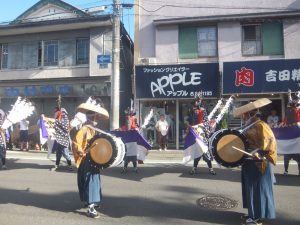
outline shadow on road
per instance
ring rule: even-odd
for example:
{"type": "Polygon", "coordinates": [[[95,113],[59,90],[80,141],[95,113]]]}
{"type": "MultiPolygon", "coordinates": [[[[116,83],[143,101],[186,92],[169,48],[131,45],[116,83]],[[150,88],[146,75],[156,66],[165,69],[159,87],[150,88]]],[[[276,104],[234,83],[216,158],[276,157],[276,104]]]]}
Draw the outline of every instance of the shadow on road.
{"type": "Polygon", "coordinates": [[[275,174],[276,178],[276,186],[300,186],[300,176],[296,175],[290,175],[286,176],[282,174],[275,174]]]}
{"type": "Polygon", "coordinates": [[[157,164],[158,165],[144,166],[140,166],[137,173],[134,172],[132,167],[128,167],[128,172],[124,174],[121,173],[121,167],[109,168],[102,171],[101,170],[101,174],[122,179],[140,182],[142,182],[143,179],[156,176],[163,174],[179,174],[179,178],[200,179],[219,180],[223,180],[235,182],[240,182],[240,170],[235,170],[215,169],[218,175],[214,176],[209,173],[207,168],[199,168],[198,173],[194,175],[190,175],[189,172],[191,168],[178,164],[167,165],[157,164]]]}
{"type": "MultiPolygon", "coordinates": [[[[196,205],[196,201],[194,205],[193,205],[182,202],[181,204],[175,203],[170,203],[162,202],[158,200],[154,199],[148,199],[136,197],[132,198],[123,197],[119,198],[109,196],[105,198],[104,207],[101,212],[109,217],[120,218],[128,216],[143,217],[150,217],[154,224],[159,224],[162,220],[165,221],[177,219],[181,219],[185,220],[206,222],[208,224],[226,224],[230,225],[237,224],[241,224],[240,218],[242,214],[233,210],[223,211],[225,210],[210,210],[201,208],[196,205]]],[[[296,221],[282,215],[278,215],[278,219],[271,221],[265,221],[265,225],[269,224],[276,225],[292,225],[299,224],[300,221],[296,221]]]]}
{"type": "MultiPolygon", "coordinates": [[[[196,205],[196,200],[193,205],[188,202],[182,201],[168,202],[164,199],[152,199],[138,196],[124,197],[104,196],[103,207],[100,211],[101,214],[111,218],[136,217],[144,217],[151,218],[154,224],[158,224],[163,221],[167,225],[169,220],[171,225],[176,220],[184,220],[205,222],[208,224],[226,224],[231,225],[236,224],[240,224],[240,219],[241,213],[233,211],[236,209],[228,210],[211,210],[202,208],[196,205]]],[[[13,204],[33,207],[68,213],[71,212],[81,215],[85,215],[82,211],[78,211],[84,206],[79,201],[78,192],[66,192],[58,194],[46,194],[31,192],[30,189],[21,190],[0,188],[0,204],[13,204]]],[[[300,224],[300,221],[296,221],[282,214],[277,214],[278,218],[274,221],[268,221],[263,224],[282,225],[291,225],[300,224]]],[[[174,191],[181,192],[183,196],[191,190],[184,187],[171,190],[169,191],[174,191]]]]}
{"type": "Polygon", "coordinates": [[[1,197],[0,200],[0,204],[8,204],[8,203],[26,206],[31,206],[39,208],[47,209],[52,210],[64,212],[72,212],[83,206],[79,201],[73,200],[79,198],[78,193],[74,192],[70,192],[58,194],[44,194],[40,193],[32,192],[29,188],[24,190],[8,189],[0,188],[0,193],[1,197]]]}
{"type": "MultiPolygon", "coordinates": [[[[36,162],[38,163],[30,163],[21,161],[18,159],[8,159],[7,162],[8,170],[31,169],[42,169],[51,171],[54,168],[55,162],[54,160],[49,160],[49,164],[45,165],[43,164],[39,164],[37,160],[36,162]]],[[[62,172],[73,173],[77,173],[76,168],[75,170],[75,167],[73,171],[69,171],[68,168],[65,163],[61,163],[61,166],[54,172],[62,172]]]]}
{"type": "MultiPolygon", "coordinates": [[[[241,172],[239,169],[219,168],[215,168],[217,175],[211,175],[209,172],[207,167],[203,166],[198,168],[197,174],[191,175],[189,173],[191,167],[184,166],[179,164],[166,165],[160,164],[152,164],[151,166],[147,166],[147,165],[139,167],[138,173],[134,172],[132,167],[128,167],[128,172],[124,174],[121,174],[121,167],[108,168],[102,171],[101,170],[101,174],[108,176],[131,181],[143,182],[143,179],[152,177],[157,176],[163,174],[179,174],[179,178],[189,179],[210,180],[236,182],[241,182],[241,172]]],[[[280,174],[275,174],[277,182],[276,185],[289,186],[300,186],[300,177],[294,175],[284,176],[280,174]]]]}

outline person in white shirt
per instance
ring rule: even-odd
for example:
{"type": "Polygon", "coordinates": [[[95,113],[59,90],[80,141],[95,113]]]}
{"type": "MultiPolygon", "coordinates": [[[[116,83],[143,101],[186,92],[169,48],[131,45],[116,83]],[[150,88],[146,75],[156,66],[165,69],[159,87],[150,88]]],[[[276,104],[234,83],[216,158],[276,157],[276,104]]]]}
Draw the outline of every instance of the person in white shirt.
{"type": "Polygon", "coordinates": [[[278,125],[279,121],[279,117],[275,114],[277,114],[276,110],[271,110],[271,115],[269,115],[267,119],[267,124],[268,122],[269,126],[273,127],[278,125]]]}
{"type": "Polygon", "coordinates": [[[20,150],[22,151],[27,150],[25,151],[29,151],[28,138],[29,121],[25,119],[21,121],[20,122],[20,142],[21,142],[20,146],[20,150]]]}
{"type": "Polygon", "coordinates": [[[166,120],[165,121],[165,117],[162,113],[162,115],[160,115],[160,120],[158,121],[157,122],[155,127],[158,133],[158,141],[159,149],[160,151],[165,150],[167,150],[167,136],[169,128],[169,126],[166,120]]]}

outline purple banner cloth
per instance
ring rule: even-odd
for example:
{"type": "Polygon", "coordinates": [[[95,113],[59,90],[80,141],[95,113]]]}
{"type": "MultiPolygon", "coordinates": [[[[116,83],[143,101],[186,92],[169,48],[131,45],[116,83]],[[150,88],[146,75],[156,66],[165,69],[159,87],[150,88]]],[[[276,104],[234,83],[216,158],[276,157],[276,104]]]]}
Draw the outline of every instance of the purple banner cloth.
{"type": "Polygon", "coordinates": [[[300,137],[300,127],[296,125],[292,125],[290,126],[279,128],[272,128],[272,130],[277,140],[286,140],[298,138],[300,137]]]}
{"type": "Polygon", "coordinates": [[[41,134],[42,138],[48,138],[48,133],[43,119],[41,118],[40,117],[39,124],[41,130],[41,134]]]}
{"type": "Polygon", "coordinates": [[[185,140],[184,149],[186,149],[195,144],[197,138],[198,140],[199,141],[204,144],[204,143],[195,132],[193,128],[192,129],[190,126],[189,131],[186,137],[185,136],[185,140]]]}
{"type": "Polygon", "coordinates": [[[124,144],[132,142],[137,142],[137,144],[142,146],[149,150],[151,149],[151,146],[147,141],[138,131],[134,130],[131,130],[127,131],[110,131],[110,133],[114,134],[116,136],[121,138],[124,143],[124,144]]]}

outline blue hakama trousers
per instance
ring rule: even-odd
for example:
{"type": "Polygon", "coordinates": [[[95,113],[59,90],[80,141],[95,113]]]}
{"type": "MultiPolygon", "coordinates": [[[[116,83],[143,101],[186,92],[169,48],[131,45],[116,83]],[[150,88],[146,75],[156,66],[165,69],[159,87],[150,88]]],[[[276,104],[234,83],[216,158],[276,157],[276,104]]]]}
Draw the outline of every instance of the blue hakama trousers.
{"type": "Polygon", "coordinates": [[[87,156],[81,163],[78,169],[77,177],[79,193],[81,201],[82,201],[88,204],[98,204],[101,202],[102,196],[101,189],[100,170],[98,169],[92,168],[90,164],[87,156]]]}
{"type": "Polygon", "coordinates": [[[248,216],[253,219],[258,219],[262,218],[269,219],[275,219],[276,215],[275,211],[275,207],[273,193],[273,185],[271,171],[271,167],[270,162],[267,166],[266,170],[264,174],[261,173],[257,167],[254,160],[246,160],[242,167],[242,187],[243,207],[248,209],[248,216]]]}

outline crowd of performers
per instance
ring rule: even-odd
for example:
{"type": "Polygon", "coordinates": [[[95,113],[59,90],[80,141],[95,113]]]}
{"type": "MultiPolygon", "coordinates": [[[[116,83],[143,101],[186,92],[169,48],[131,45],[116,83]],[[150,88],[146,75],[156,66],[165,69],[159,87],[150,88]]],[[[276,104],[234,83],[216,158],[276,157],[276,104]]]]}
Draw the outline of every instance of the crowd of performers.
{"type": "MultiPolygon", "coordinates": [[[[109,167],[113,164],[117,165],[124,161],[122,173],[126,173],[128,165],[131,161],[135,172],[137,172],[137,163],[143,161],[151,147],[140,134],[139,130],[147,125],[153,116],[153,110],[149,113],[143,125],[138,126],[134,111],[132,107],[126,111],[126,123],[119,130],[108,133],[97,128],[98,121],[110,118],[100,99],[89,98],[86,102],[78,106],[77,113],[71,123],[68,118],[68,113],[59,103],[55,111],[55,118],[49,118],[42,115],[40,120],[47,123],[48,129],[53,129],[54,143],[52,148],[56,154],[55,170],[59,169],[60,161],[62,156],[66,159],[69,169],[73,171],[69,150],[72,149],[77,171],[77,180],[80,199],[87,206],[87,215],[94,218],[100,217],[96,209],[100,205],[102,197],[100,170],[109,167]],[[76,128],[76,133],[72,141],[70,138],[70,128],[76,128]],[[111,147],[119,149],[117,153],[109,152],[111,147]],[[138,149],[137,144],[144,146],[142,153],[138,149]],[[109,156],[114,154],[114,159],[109,156]]],[[[241,149],[235,146],[228,146],[224,143],[219,145],[226,145],[223,152],[216,146],[212,146],[211,139],[216,133],[219,124],[235,99],[231,97],[224,103],[221,99],[208,116],[200,95],[195,100],[189,123],[189,131],[186,139],[188,143],[188,134],[194,134],[201,141],[197,142],[197,149],[187,147],[185,151],[184,162],[193,161],[193,167],[189,174],[196,174],[198,164],[201,158],[206,162],[211,174],[216,175],[212,167],[212,161],[216,154],[227,154],[228,150],[242,154],[243,163],[241,163],[243,207],[248,209],[248,214],[242,217],[243,224],[262,224],[261,219],[275,219],[275,210],[273,192],[273,178],[272,165],[276,165],[277,155],[277,146],[275,137],[271,127],[276,128],[281,126],[275,112],[271,114],[268,120],[269,125],[261,120],[259,109],[271,103],[269,99],[260,99],[235,109],[233,113],[235,117],[240,117],[244,125],[241,132],[241,136],[245,137],[247,144],[247,149],[241,149]],[[218,116],[213,116],[218,112],[218,116]]],[[[8,115],[1,110],[0,115],[1,132],[0,139],[0,155],[3,169],[7,168],[5,162],[6,146],[5,130],[13,124],[25,119],[32,114],[33,108],[25,99],[21,105],[19,98],[16,103],[22,106],[26,105],[26,113],[20,117],[20,109],[14,106],[8,115]]],[[[300,112],[298,99],[290,97],[289,106],[284,123],[295,123],[300,122],[300,112]]],[[[166,149],[166,142],[165,137],[169,128],[162,114],[155,126],[159,134],[159,149],[166,149]]],[[[285,173],[288,174],[288,161],[293,158],[299,163],[299,154],[285,155],[285,173]]],[[[231,135],[228,142],[237,144],[236,139],[232,139],[231,135]]],[[[224,160],[229,158],[225,155],[224,160]]]]}

